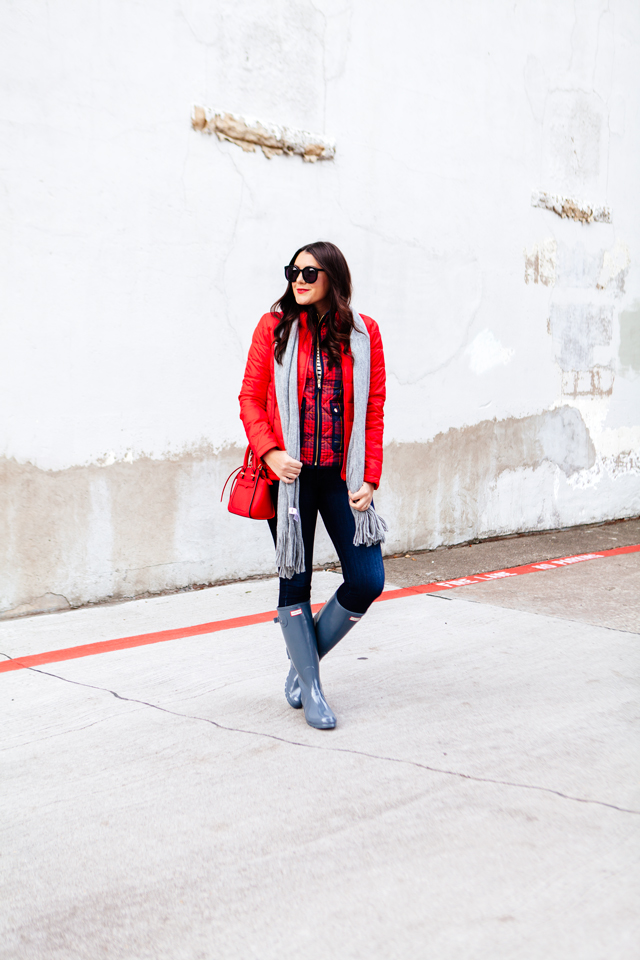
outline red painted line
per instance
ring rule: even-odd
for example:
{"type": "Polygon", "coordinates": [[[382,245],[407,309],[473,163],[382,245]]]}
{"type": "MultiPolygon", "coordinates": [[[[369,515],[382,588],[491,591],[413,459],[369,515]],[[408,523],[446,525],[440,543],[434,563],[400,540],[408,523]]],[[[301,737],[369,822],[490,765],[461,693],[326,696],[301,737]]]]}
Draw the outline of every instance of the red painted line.
{"type": "MultiPolygon", "coordinates": [[[[0,673],[17,670],[104,653],[172,640],[207,634],[271,621],[278,613],[274,610],[261,613],[196,625],[191,627],[180,628],[115,639],[55,650],[5,661],[0,661],[0,673]]],[[[312,605],[312,609],[315,613],[324,605],[321,603],[312,605]]]]}
{"type": "Polygon", "coordinates": [[[640,552],[640,544],[587,554],[576,555],[510,568],[503,569],[451,580],[431,583],[390,591],[385,591],[376,602],[395,599],[413,595],[425,594],[447,590],[473,584],[492,581],[546,570],[555,569],[586,561],[624,554],[640,552]]]}
{"type": "MultiPolygon", "coordinates": [[[[0,662],[0,673],[9,672],[109,652],[222,631],[269,622],[276,614],[276,610],[180,628],[103,641],[26,656],[0,662]]],[[[380,602],[453,589],[458,587],[558,568],[590,560],[631,553],[640,552],[640,544],[599,552],[572,556],[479,574],[447,581],[431,583],[384,592],[375,602],[380,602]]],[[[311,606],[314,613],[323,606],[319,603],[311,606]]]]}

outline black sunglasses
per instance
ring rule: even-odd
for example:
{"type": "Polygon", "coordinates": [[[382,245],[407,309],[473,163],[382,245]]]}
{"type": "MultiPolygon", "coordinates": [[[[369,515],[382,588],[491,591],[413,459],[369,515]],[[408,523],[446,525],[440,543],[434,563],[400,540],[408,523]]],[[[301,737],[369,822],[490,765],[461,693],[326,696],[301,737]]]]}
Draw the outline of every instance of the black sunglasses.
{"type": "Polygon", "coordinates": [[[292,283],[296,281],[301,272],[304,282],[311,284],[315,283],[317,281],[319,272],[327,272],[320,268],[308,266],[301,269],[294,265],[288,265],[284,267],[284,269],[286,280],[292,283]]]}

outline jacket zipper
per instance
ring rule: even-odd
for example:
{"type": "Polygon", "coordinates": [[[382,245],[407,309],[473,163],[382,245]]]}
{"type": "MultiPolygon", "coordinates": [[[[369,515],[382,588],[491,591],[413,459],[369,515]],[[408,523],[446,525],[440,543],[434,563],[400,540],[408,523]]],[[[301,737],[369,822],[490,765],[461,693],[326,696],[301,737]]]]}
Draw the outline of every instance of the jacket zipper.
{"type": "Polygon", "coordinates": [[[320,458],[321,446],[321,407],[323,372],[323,366],[320,345],[320,332],[319,323],[316,338],[315,368],[316,378],[315,419],[314,467],[318,467],[320,458]]]}

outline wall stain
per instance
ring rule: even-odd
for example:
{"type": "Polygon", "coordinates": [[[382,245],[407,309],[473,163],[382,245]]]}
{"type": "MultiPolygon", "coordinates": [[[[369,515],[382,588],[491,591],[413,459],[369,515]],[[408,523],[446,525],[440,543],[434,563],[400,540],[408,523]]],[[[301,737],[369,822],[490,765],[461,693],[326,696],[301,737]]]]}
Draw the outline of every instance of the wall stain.
{"type": "MultiPolygon", "coordinates": [[[[273,549],[266,525],[233,517],[219,501],[225,477],[241,462],[243,449],[232,445],[219,450],[206,446],[166,460],[140,459],[103,466],[92,465],[52,471],[0,459],[0,487],[7,502],[0,511],[0,541],[7,546],[0,561],[0,619],[107,600],[129,598],[257,575],[274,575],[273,549]]],[[[506,471],[522,475],[546,462],[559,468],[568,479],[596,463],[594,444],[578,410],[569,405],[536,415],[518,419],[484,421],[473,426],[448,430],[426,443],[391,443],[386,447],[383,483],[379,496],[381,513],[394,523],[394,544],[413,549],[417,543],[457,543],[474,537],[483,531],[482,510],[495,494],[496,484],[506,471]]],[[[522,528],[511,512],[500,532],[520,532],[522,528]]]]}
{"type": "MultiPolygon", "coordinates": [[[[208,455],[205,448],[163,461],[146,458],[106,465],[77,466],[55,472],[0,457],[0,541],[5,547],[0,564],[0,611],[24,607],[24,613],[49,611],[101,599],[130,597],[183,585],[185,561],[177,547],[175,533],[179,485],[190,473],[194,462],[208,455]],[[51,594],[62,598],[56,608],[51,594]]],[[[228,472],[242,460],[237,448],[215,454],[216,475],[228,467],[228,472]]]]}
{"type": "Polygon", "coordinates": [[[610,346],[613,329],[613,306],[596,304],[571,303],[567,304],[552,304],[548,326],[556,347],[556,358],[562,373],[562,393],[566,396],[608,396],[613,392],[614,370],[610,365],[596,364],[594,358],[594,348],[610,346]]]}
{"type": "Polygon", "coordinates": [[[556,266],[557,244],[554,238],[549,238],[535,245],[530,250],[524,249],[525,265],[525,283],[540,283],[547,286],[553,286],[556,279],[556,266]]]}
{"type": "Polygon", "coordinates": [[[603,397],[612,395],[615,378],[615,373],[612,367],[605,365],[595,365],[591,369],[578,371],[572,370],[562,372],[562,395],[575,398],[580,397],[603,397]]]}
{"type": "MultiPolygon", "coordinates": [[[[431,546],[460,542],[477,536],[482,526],[482,513],[502,473],[537,468],[546,461],[559,467],[567,477],[593,466],[596,461],[595,449],[588,430],[578,410],[568,405],[541,414],[518,419],[484,421],[473,426],[453,429],[437,435],[428,443],[391,443],[385,449],[384,484],[393,488],[394,515],[404,517],[408,530],[409,548],[417,549],[426,542],[431,546]],[[402,483],[393,484],[396,478],[402,478],[402,483]]],[[[512,532],[520,532],[516,521],[512,532]]]]}

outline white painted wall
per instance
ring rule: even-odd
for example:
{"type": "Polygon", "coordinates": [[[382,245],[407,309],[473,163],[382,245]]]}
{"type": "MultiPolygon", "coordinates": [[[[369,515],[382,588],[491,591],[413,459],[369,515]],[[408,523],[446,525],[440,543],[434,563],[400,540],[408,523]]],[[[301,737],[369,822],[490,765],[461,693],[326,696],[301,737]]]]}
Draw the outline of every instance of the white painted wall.
{"type": "Polygon", "coordinates": [[[2,340],[0,346],[0,454],[4,457],[0,612],[77,603],[273,571],[272,550],[265,527],[230,517],[215,496],[245,442],[236,401],[252,329],[283,288],[282,266],[300,243],[324,237],[341,245],[354,271],[356,307],[379,320],[388,357],[387,463],[377,504],[392,526],[389,551],[640,513],[640,198],[636,165],[640,154],[640,8],[635,0],[542,0],[536,3],[339,0],[152,0],[95,4],[25,0],[0,6],[2,340]],[[336,139],[336,160],[307,165],[297,157],[266,158],[192,130],[189,120],[194,103],[301,128],[336,139]],[[541,190],[611,208],[611,223],[578,223],[531,206],[531,193],[541,190]],[[545,282],[534,282],[537,249],[545,282]],[[556,408],[574,408],[578,415],[551,415],[556,408]]]}

